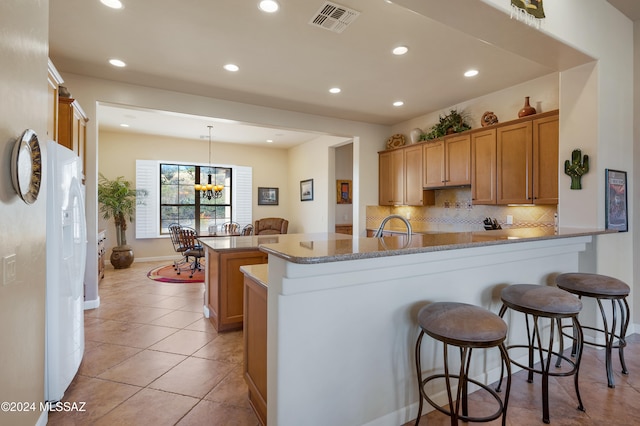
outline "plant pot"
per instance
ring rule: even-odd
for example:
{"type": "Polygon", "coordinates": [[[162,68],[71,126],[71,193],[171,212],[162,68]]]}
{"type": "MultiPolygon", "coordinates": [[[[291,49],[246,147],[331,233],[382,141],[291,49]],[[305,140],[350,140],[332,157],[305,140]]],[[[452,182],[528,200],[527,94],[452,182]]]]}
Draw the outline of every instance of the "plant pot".
{"type": "Polygon", "coordinates": [[[110,261],[115,269],[124,269],[130,267],[134,260],[134,253],[132,247],[127,245],[117,246],[112,249],[112,253],[110,257],[110,261]]]}

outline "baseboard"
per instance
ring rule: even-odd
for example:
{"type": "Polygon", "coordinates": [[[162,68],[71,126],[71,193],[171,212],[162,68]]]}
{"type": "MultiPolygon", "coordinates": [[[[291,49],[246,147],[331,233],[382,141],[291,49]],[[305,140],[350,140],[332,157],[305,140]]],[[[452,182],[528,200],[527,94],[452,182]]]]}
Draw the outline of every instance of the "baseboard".
{"type": "Polygon", "coordinates": [[[48,411],[44,410],[46,411],[42,411],[39,417],[37,422],[36,422],[35,426],[46,426],[48,422],[48,411]]]}
{"type": "Polygon", "coordinates": [[[88,310],[98,308],[100,305],[100,298],[98,295],[97,299],[91,300],[85,300],[84,303],[84,310],[88,310]]]}

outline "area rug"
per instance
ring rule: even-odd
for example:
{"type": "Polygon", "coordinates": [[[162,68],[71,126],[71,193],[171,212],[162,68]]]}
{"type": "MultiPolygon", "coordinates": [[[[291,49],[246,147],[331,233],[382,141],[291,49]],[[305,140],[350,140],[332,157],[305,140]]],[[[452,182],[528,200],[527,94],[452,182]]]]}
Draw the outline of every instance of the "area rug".
{"type": "Polygon", "coordinates": [[[203,283],[205,278],[204,269],[204,262],[201,262],[202,266],[202,270],[196,271],[191,279],[189,278],[190,270],[186,268],[186,265],[182,265],[183,269],[179,275],[177,274],[172,265],[163,266],[155,268],[148,272],[147,277],[155,281],[166,283],[182,283],[186,284],[193,283],[203,283]]]}

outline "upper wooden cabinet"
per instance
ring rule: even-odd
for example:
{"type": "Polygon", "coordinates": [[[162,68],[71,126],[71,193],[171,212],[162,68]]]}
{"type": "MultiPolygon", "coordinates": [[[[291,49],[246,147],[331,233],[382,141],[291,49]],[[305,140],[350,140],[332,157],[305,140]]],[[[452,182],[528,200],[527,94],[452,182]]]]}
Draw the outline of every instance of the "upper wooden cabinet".
{"type": "Polygon", "coordinates": [[[379,205],[401,205],[404,201],[404,154],[402,149],[396,149],[385,152],[379,153],[379,205]]]}
{"type": "Polygon", "coordinates": [[[446,137],[442,140],[427,143],[423,145],[424,178],[423,185],[424,188],[440,188],[450,186],[463,186],[471,184],[471,134],[465,134],[446,137]]]}
{"type": "Polygon", "coordinates": [[[494,127],[480,132],[476,132],[471,135],[471,180],[472,204],[496,204],[497,199],[496,192],[496,180],[497,176],[496,155],[496,131],[494,127]]]}
{"type": "Polygon", "coordinates": [[[48,96],[47,101],[48,105],[47,124],[47,139],[57,141],[58,139],[58,100],[59,86],[63,81],[57,70],[51,61],[49,59],[48,66],[48,96]]]}
{"type": "Polygon", "coordinates": [[[532,123],[530,121],[506,126],[496,129],[497,150],[497,204],[525,204],[533,202],[533,194],[532,170],[533,164],[532,123]]]}
{"type": "Polygon", "coordinates": [[[551,116],[537,119],[533,121],[533,188],[534,204],[558,204],[559,154],[559,119],[558,114],[551,116]]]}
{"type": "Polygon", "coordinates": [[[423,178],[422,145],[411,145],[406,147],[385,151],[379,153],[379,205],[407,205],[420,206],[434,203],[435,199],[433,192],[423,190],[422,185],[423,178]]]}
{"type": "Polygon", "coordinates": [[[559,147],[558,110],[534,116],[516,120],[512,123],[498,126],[471,134],[472,142],[472,199],[474,204],[558,204],[558,151],[559,147]]]}
{"type": "Polygon", "coordinates": [[[83,168],[82,172],[84,177],[85,169],[86,160],[85,156],[86,138],[86,125],[88,118],[78,103],[74,98],[59,97],[58,110],[58,143],[70,149],[80,157],[82,161],[83,168]]]}

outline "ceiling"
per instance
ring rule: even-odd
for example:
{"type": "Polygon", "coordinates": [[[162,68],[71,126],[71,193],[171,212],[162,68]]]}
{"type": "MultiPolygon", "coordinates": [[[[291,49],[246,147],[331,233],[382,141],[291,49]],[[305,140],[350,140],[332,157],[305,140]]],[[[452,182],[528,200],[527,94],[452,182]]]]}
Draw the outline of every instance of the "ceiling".
{"type": "Polygon", "coordinates": [[[633,21],[640,20],[640,2],[637,0],[608,0],[608,2],[618,9],[633,21]]]}
{"type": "MultiPolygon", "coordinates": [[[[502,49],[394,3],[383,0],[341,0],[335,3],[360,13],[340,34],[309,23],[326,1],[318,0],[280,0],[280,12],[268,15],[258,9],[256,0],[178,1],[172,0],[122,0],[125,8],[118,10],[109,9],[96,0],[57,0],[50,2],[50,57],[62,75],[72,73],[256,105],[378,124],[391,125],[557,71],[558,67],[528,59],[509,49],[502,49]],[[409,46],[409,52],[402,56],[391,55],[391,49],[399,45],[409,46]],[[128,63],[126,68],[115,68],[107,63],[109,58],[118,58],[128,63]],[[478,76],[466,79],[462,74],[471,67],[480,71],[478,76]],[[227,62],[240,66],[239,72],[231,73],[222,68],[227,62]],[[337,86],[343,90],[338,94],[329,94],[328,89],[337,86]],[[398,100],[405,102],[400,108],[391,104],[398,100]]],[[[112,105],[98,109],[99,127],[122,131],[120,123],[130,124],[126,131],[202,139],[207,137],[207,125],[213,125],[213,141],[264,144],[266,139],[274,139],[273,147],[287,147],[313,139],[318,135],[292,129],[272,129],[240,122],[230,122],[209,117],[189,117],[182,114],[147,111],[112,105]]],[[[609,0],[613,5],[624,0],[609,0]]]]}

